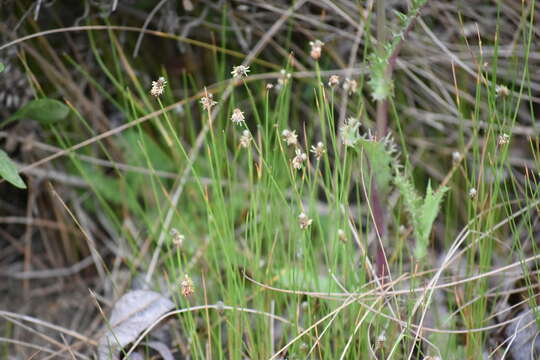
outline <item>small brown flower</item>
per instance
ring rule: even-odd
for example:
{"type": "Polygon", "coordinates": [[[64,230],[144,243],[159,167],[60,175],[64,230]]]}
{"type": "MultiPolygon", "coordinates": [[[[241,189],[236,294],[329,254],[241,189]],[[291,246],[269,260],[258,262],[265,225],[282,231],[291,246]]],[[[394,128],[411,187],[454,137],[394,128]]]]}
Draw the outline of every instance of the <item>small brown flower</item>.
{"type": "Polygon", "coordinates": [[[152,87],[150,93],[152,96],[157,97],[161,96],[163,94],[165,86],[167,82],[164,77],[160,77],[157,81],[152,81],[152,87]]]}
{"type": "Polygon", "coordinates": [[[235,79],[236,78],[241,79],[248,76],[248,74],[250,71],[249,66],[240,65],[238,66],[234,66],[232,71],[231,73],[235,79]]]}
{"type": "Polygon", "coordinates": [[[322,52],[322,48],[324,45],[324,43],[323,42],[319,40],[316,40],[309,43],[311,47],[310,55],[313,59],[318,60],[321,56],[322,52]]]}
{"type": "Polygon", "coordinates": [[[461,157],[461,155],[458,151],[454,151],[452,154],[452,159],[454,163],[456,163],[460,161],[461,157]]]}
{"type": "Polygon", "coordinates": [[[355,94],[357,91],[358,84],[357,84],[356,80],[351,80],[353,79],[346,78],[342,86],[345,91],[347,91],[347,92],[349,96],[355,94]]]}
{"type": "Polygon", "coordinates": [[[179,248],[181,247],[185,239],[185,237],[183,234],[179,233],[177,229],[173,228],[170,232],[170,233],[172,237],[172,241],[175,246],[179,248]]]}
{"type": "Polygon", "coordinates": [[[181,290],[183,297],[187,297],[191,296],[194,292],[194,284],[191,278],[186,274],[180,284],[181,286],[181,290]]]}
{"type": "Polygon", "coordinates": [[[502,97],[506,97],[508,96],[510,92],[508,88],[504,85],[496,85],[495,89],[496,95],[497,97],[501,96],[502,97]]]}
{"type": "Polygon", "coordinates": [[[298,148],[294,151],[296,152],[296,156],[293,158],[292,163],[294,169],[299,170],[302,168],[303,164],[307,159],[307,155],[300,149],[298,148]]]}
{"type": "Polygon", "coordinates": [[[338,75],[331,75],[328,82],[328,86],[332,87],[330,88],[335,88],[338,84],[339,86],[340,78],[338,75]]]}
{"type": "Polygon", "coordinates": [[[238,108],[235,108],[231,117],[231,121],[236,125],[240,125],[245,121],[245,117],[243,112],[238,108]]]}
{"type": "Polygon", "coordinates": [[[338,234],[338,238],[341,242],[346,243],[347,241],[347,239],[345,231],[341,229],[338,229],[337,234],[338,234]]]}
{"type": "Polygon", "coordinates": [[[275,88],[278,92],[280,90],[287,84],[288,80],[292,77],[291,73],[288,73],[285,69],[281,69],[280,71],[280,75],[275,86],[275,88]]]}
{"type": "Polygon", "coordinates": [[[508,144],[510,139],[510,137],[508,134],[504,133],[503,133],[499,135],[497,139],[497,143],[499,146],[503,146],[508,144]]]}
{"type": "Polygon", "coordinates": [[[287,129],[285,129],[284,131],[283,129],[282,135],[288,146],[292,145],[296,145],[298,142],[297,137],[298,139],[298,136],[295,131],[296,130],[291,131],[287,129]]]}
{"type": "Polygon", "coordinates": [[[248,148],[250,144],[253,139],[251,134],[248,129],[244,130],[242,135],[240,138],[240,145],[244,148],[248,148]]]}
{"type": "Polygon", "coordinates": [[[304,230],[311,226],[313,220],[308,217],[303,211],[298,217],[299,221],[299,225],[302,230],[304,230]]]}
{"type": "Polygon", "coordinates": [[[200,100],[200,102],[205,110],[210,111],[212,107],[216,105],[217,103],[217,102],[213,100],[213,94],[209,93],[207,95],[202,97],[200,100]]]}
{"type": "Polygon", "coordinates": [[[316,146],[311,146],[311,148],[310,152],[314,154],[315,154],[316,159],[319,161],[322,157],[326,151],[323,143],[322,142],[318,142],[316,146]]]}

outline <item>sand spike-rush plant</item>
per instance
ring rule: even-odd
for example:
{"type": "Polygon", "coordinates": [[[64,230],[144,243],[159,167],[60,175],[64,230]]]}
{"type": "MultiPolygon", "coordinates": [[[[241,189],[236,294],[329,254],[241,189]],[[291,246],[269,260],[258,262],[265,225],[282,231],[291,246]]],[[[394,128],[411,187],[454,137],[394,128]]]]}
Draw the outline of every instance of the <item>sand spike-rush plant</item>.
{"type": "MultiPolygon", "coordinates": [[[[74,192],[91,220],[103,221],[88,229],[104,229],[107,238],[132,245],[119,244],[131,274],[146,270],[150,286],[160,286],[164,276],[181,314],[171,326],[181,326],[177,356],[199,359],[249,358],[253,359],[288,358],[361,358],[410,359],[440,356],[445,359],[479,358],[487,351],[495,358],[512,342],[492,344],[487,328],[495,329],[500,325],[492,311],[502,292],[486,280],[497,264],[512,256],[517,265],[527,251],[536,253],[537,215],[533,208],[508,231],[493,225],[503,211],[522,204],[521,188],[538,198],[537,184],[522,177],[521,160],[536,165],[539,159],[525,159],[530,152],[537,156],[539,147],[531,142],[529,152],[515,152],[523,143],[523,134],[537,128],[514,121],[513,108],[520,95],[519,85],[508,79],[508,67],[499,72],[498,86],[479,88],[476,100],[462,78],[462,69],[456,67],[455,86],[447,79],[433,79],[448,68],[427,37],[410,37],[411,44],[421,40],[427,55],[423,60],[413,50],[403,58],[404,68],[420,78],[428,74],[425,87],[410,89],[407,81],[394,85],[388,71],[402,42],[401,37],[379,41],[385,51],[377,52],[379,63],[371,62],[374,77],[383,80],[369,88],[375,95],[366,100],[364,76],[330,67],[344,52],[323,28],[307,36],[327,40],[325,47],[313,41],[311,52],[296,52],[288,65],[261,61],[275,49],[257,52],[261,58],[230,68],[246,55],[236,51],[232,29],[252,15],[244,9],[261,7],[255,2],[222,12],[222,38],[207,46],[213,50],[203,75],[186,68],[180,90],[177,76],[166,64],[161,72],[167,80],[166,88],[152,84],[146,64],[129,64],[121,53],[125,40],[113,41],[117,55],[110,55],[95,30],[92,44],[106,77],[91,78],[95,67],[84,73],[89,94],[96,93],[134,125],[113,131],[101,148],[85,145],[67,149],[85,183],[74,192]],[[386,102],[393,123],[379,132],[364,131],[380,121],[375,105],[386,102]],[[426,89],[448,101],[448,106],[440,111],[421,95],[426,89]],[[437,230],[437,247],[429,248],[439,210],[447,222],[437,230]],[[401,136],[400,150],[412,156],[400,156],[387,128],[395,130],[401,136]],[[137,126],[157,106],[161,109],[146,126],[137,126]],[[335,103],[340,97],[349,101],[337,117],[335,103]],[[445,199],[446,189],[434,190],[436,180],[454,191],[445,199]],[[148,249],[154,249],[150,267],[144,270],[148,249]],[[246,309],[270,312],[260,320],[246,309]],[[467,236],[460,234],[452,244],[456,231],[465,223],[467,236]],[[113,171],[100,171],[106,156],[113,171]],[[189,97],[208,83],[208,92],[189,97]],[[276,325],[278,315],[292,321],[276,325]],[[458,273],[463,282],[445,278],[458,273]],[[182,97],[181,106],[167,106],[182,97]],[[401,170],[400,157],[406,160],[406,170],[401,170]],[[489,91],[489,103],[483,102],[485,91],[489,91]],[[429,127],[423,113],[431,113],[429,127]],[[143,167],[145,176],[132,172],[143,167]],[[447,120],[457,131],[448,131],[447,120]],[[161,233],[168,236],[161,247],[161,233]],[[432,180],[423,184],[427,172],[432,180]],[[202,109],[197,101],[204,94],[202,109]],[[474,327],[478,336],[465,327],[474,327]],[[120,144],[120,152],[110,146],[120,144]]],[[[356,40],[366,59],[372,48],[370,19],[370,9],[352,22],[365,21],[356,40]]],[[[60,124],[57,131],[66,137],[64,147],[83,138],[72,124],[60,124]]],[[[534,300],[536,282],[526,260],[522,272],[529,273],[525,297],[534,300]]],[[[405,35],[416,14],[399,15],[398,33],[405,35]]],[[[351,50],[351,66],[365,67],[356,50],[351,50]]],[[[462,52],[454,56],[467,66],[474,61],[462,52]]],[[[431,24],[440,4],[424,12],[431,24]]],[[[217,28],[210,9],[204,24],[217,28]]],[[[284,55],[283,49],[279,33],[272,43],[284,55]]],[[[330,11],[325,14],[336,24],[341,19],[330,11]]],[[[520,45],[511,53],[521,62],[520,45]]],[[[521,106],[515,118],[527,113],[526,106],[521,106]]],[[[57,170],[73,172],[56,161],[57,170]]],[[[442,46],[453,45],[452,40],[441,39],[442,46]]],[[[537,173],[529,164],[524,174],[537,173]]],[[[71,64],[80,72],[85,64],[71,64]]],[[[17,155],[17,162],[32,161],[17,155]]],[[[297,16],[291,29],[303,20],[297,16]]],[[[89,133],[98,127],[89,122],[89,133]]],[[[536,78],[532,71],[522,78],[536,78]]],[[[316,17],[311,25],[325,22],[316,17]]],[[[46,142],[46,130],[38,141],[46,142]]],[[[410,0],[413,7],[424,2],[410,0]]],[[[442,23],[430,29],[437,33],[442,23]]],[[[5,127],[0,133],[4,145],[5,127]]],[[[115,254],[115,245],[106,247],[115,254]]],[[[200,3],[194,13],[206,5],[200,3]]]]}

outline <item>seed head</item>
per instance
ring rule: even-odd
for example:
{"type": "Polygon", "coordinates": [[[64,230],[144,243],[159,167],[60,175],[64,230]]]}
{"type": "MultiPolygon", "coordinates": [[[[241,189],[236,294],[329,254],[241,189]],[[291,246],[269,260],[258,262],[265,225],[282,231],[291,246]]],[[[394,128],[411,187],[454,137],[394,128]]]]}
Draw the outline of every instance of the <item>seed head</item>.
{"type": "Polygon", "coordinates": [[[314,40],[316,41],[312,41],[309,43],[311,47],[310,55],[314,60],[318,60],[321,56],[322,50],[322,46],[323,48],[324,44],[323,42],[319,40],[314,40]]]}
{"type": "Polygon", "coordinates": [[[299,225],[302,230],[306,229],[310,226],[311,226],[313,220],[308,217],[304,212],[301,212],[299,216],[298,217],[299,221],[299,225]]]}
{"type": "Polygon", "coordinates": [[[166,87],[167,82],[164,77],[160,77],[157,81],[152,81],[152,87],[150,91],[150,94],[155,97],[158,97],[162,95],[164,91],[165,85],[166,87]]]}
{"type": "Polygon", "coordinates": [[[170,233],[172,237],[172,241],[174,245],[178,248],[180,248],[182,245],[185,239],[185,237],[183,234],[179,233],[177,229],[173,228],[174,229],[171,229],[170,233]]]}
{"type": "Polygon", "coordinates": [[[295,151],[296,155],[293,159],[292,162],[293,168],[297,170],[299,170],[302,168],[303,164],[307,159],[307,155],[302,150],[297,148],[295,151]]]}
{"type": "Polygon", "coordinates": [[[234,78],[241,79],[247,77],[249,72],[250,72],[249,66],[240,65],[238,66],[234,66],[232,71],[231,72],[234,78]]]}
{"type": "Polygon", "coordinates": [[[235,108],[233,111],[231,118],[231,121],[236,125],[241,125],[245,120],[244,114],[239,108],[235,108]]]}
{"type": "Polygon", "coordinates": [[[298,136],[295,131],[296,130],[291,131],[287,129],[285,129],[284,131],[283,129],[282,135],[284,139],[284,141],[286,141],[288,146],[292,145],[296,145],[298,142],[297,137],[298,139],[298,136]]]}
{"type": "Polygon", "coordinates": [[[461,155],[458,151],[454,151],[452,154],[452,159],[454,163],[456,163],[460,161],[461,157],[461,155]]]}
{"type": "Polygon", "coordinates": [[[469,193],[468,193],[470,198],[475,198],[477,194],[477,190],[474,188],[470,188],[469,193]]]}
{"type": "Polygon", "coordinates": [[[347,91],[349,96],[350,96],[356,93],[358,85],[356,80],[351,80],[353,79],[346,78],[342,86],[345,91],[347,91]]]}
{"type": "Polygon", "coordinates": [[[510,137],[508,134],[504,133],[503,133],[499,135],[497,139],[497,143],[499,146],[503,146],[508,144],[509,142],[510,137]]]}
{"type": "Polygon", "coordinates": [[[328,82],[328,86],[331,86],[329,87],[334,88],[339,85],[340,79],[341,78],[337,75],[331,75],[328,82]]]}
{"type": "Polygon", "coordinates": [[[280,72],[280,77],[278,78],[277,83],[275,87],[278,92],[286,84],[291,77],[292,76],[290,72],[289,74],[285,69],[281,69],[280,72]]]}
{"type": "Polygon", "coordinates": [[[341,242],[346,243],[347,241],[347,239],[345,231],[341,229],[338,229],[337,234],[338,234],[338,238],[341,242]]]}
{"type": "Polygon", "coordinates": [[[217,103],[217,102],[213,100],[213,94],[209,93],[207,95],[203,96],[200,100],[200,102],[204,110],[210,111],[212,107],[216,105],[217,103]]]}
{"type": "Polygon", "coordinates": [[[323,143],[322,142],[318,142],[316,146],[311,146],[311,148],[310,152],[314,154],[315,154],[316,159],[319,161],[322,157],[326,151],[323,143]]]}
{"type": "Polygon", "coordinates": [[[180,282],[181,288],[182,296],[187,297],[191,296],[194,292],[194,284],[192,280],[189,276],[190,275],[185,274],[184,279],[180,282]]]}
{"type": "Polygon", "coordinates": [[[240,138],[240,145],[244,148],[248,148],[253,138],[252,137],[248,129],[244,130],[242,135],[240,138]]]}
{"type": "Polygon", "coordinates": [[[497,97],[501,96],[502,97],[507,97],[509,94],[509,88],[504,85],[496,85],[495,89],[496,95],[497,97]]]}

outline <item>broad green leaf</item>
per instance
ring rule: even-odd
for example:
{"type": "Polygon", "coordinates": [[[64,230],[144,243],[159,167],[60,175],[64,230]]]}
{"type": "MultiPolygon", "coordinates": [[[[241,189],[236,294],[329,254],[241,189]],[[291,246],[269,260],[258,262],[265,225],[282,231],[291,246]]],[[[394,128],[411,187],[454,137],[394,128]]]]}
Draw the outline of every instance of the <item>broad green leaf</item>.
{"type": "Polygon", "coordinates": [[[0,62],[0,73],[4,71],[5,69],[5,65],[4,64],[0,62]]]}
{"type": "Polygon", "coordinates": [[[100,194],[105,199],[112,202],[112,203],[125,205],[131,210],[136,211],[139,209],[139,205],[133,192],[126,189],[122,185],[120,179],[103,174],[100,170],[90,166],[83,166],[83,175],[86,180],[91,186],[95,192],[100,194]]]}
{"type": "Polygon", "coordinates": [[[125,152],[126,161],[130,164],[147,167],[149,160],[155,170],[165,170],[165,171],[174,169],[174,163],[171,158],[149,135],[144,132],[130,131],[126,131],[123,135],[124,140],[120,144],[125,152]]]}
{"type": "Polygon", "coordinates": [[[16,166],[13,162],[3,150],[0,150],[0,177],[4,179],[13,185],[19,188],[23,189],[27,188],[25,184],[21,177],[20,177],[16,166]]]}
{"type": "Polygon", "coordinates": [[[29,118],[37,121],[43,124],[50,124],[55,123],[64,119],[69,115],[70,109],[63,103],[57,100],[45,98],[30,101],[15,113],[8,121],[10,121],[22,118],[29,118]]]}

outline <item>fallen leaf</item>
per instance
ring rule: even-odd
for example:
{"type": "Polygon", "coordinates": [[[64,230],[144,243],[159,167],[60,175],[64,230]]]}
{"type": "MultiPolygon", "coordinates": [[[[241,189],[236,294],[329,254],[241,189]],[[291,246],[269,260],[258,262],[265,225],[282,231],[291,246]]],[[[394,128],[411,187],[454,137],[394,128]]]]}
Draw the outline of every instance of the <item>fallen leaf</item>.
{"type": "MultiPolygon", "coordinates": [[[[537,359],[540,354],[540,338],[538,335],[538,329],[535,312],[529,309],[526,313],[522,312],[515,321],[510,324],[505,330],[505,334],[509,341],[509,351],[514,360],[524,360],[537,359]]],[[[540,312],[540,306],[535,310],[540,312]]]]}
{"type": "Polygon", "coordinates": [[[148,347],[153,349],[158,352],[161,356],[163,360],[174,360],[174,358],[171,351],[170,350],[165,344],[161,342],[154,341],[152,342],[145,343],[148,347]]]}
{"type": "Polygon", "coordinates": [[[176,307],[174,303],[160,294],[156,292],[145,290],[135,290],[127,293],[120,298],[114,306],[109,320],[107,326],[107,331],[99,341],[98,352],[98,359],[103,360],[118,359],[118,355],[122,349],[132,342],[136,340],[139,335],[156,321],[159,317],[176,307]]]}

